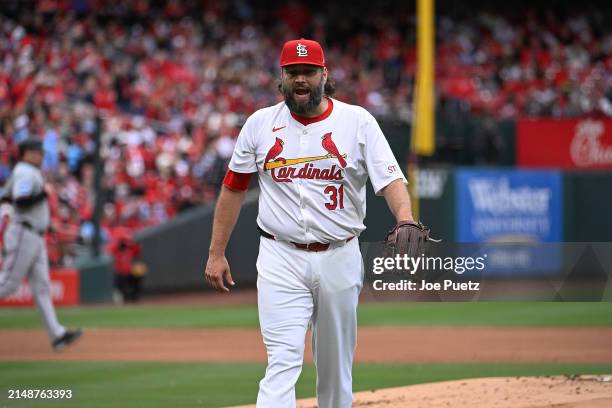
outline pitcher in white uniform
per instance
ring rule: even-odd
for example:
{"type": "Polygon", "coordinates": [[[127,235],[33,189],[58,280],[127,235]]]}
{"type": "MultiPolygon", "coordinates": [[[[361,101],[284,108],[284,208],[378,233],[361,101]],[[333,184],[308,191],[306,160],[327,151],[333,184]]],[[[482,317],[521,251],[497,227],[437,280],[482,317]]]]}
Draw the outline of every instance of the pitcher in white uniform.
{"type": "Polygon", "coordinates": [[[49,226],[50,216],[43,176],[40,170],[43,158],[43,150],[41,141],[34,139],[28,139],[19,144],[20,159],[4,187],[2,197],[3,207],[9,206],[13,209],[7,209],[11,214],[9,224],[0,229],[4,232],[3,262],[0,274],[0,298],[8,296],[18,288],[24,277],[27,277],[37,306],[40,312],[53,349],[59,351],[79,338],[82,334],[82,330],[66,330],[58,321],[50,294],[49,265],[44,235],[49,226]]]}
{"type": "Polygon", "coordinates": [[[323,52],[319,42],[300,39],[285,42],[280,55],[281,76],[279,88],[285,101],[258,111],[249,117],[241,130],[215,211],[213,233],[205,275],[211,285],[221,291],[229,291],[228,286],[234,285],[225,255],[226,246],[236,221],[251,176],[257,173],[260,188],[258,226],[261,236],[257,268],[258,308],[262,337],[267,350],[268,364],[265,375],[258,386],[257,407],[274,408],[296,407],[295,384],[302,369],[305,337],[308,327],[312,329],[313,355],[317,372],[317,395],[319,408],[346,408],[352,405],[352,362],[356,345],[358,297],[363,284],[364,268],[357,238],[365,228],[363,222],[366,212],[366,182],[369,177],[377,195],[383,195],[397,221],[412,220],[411,205],[404,176],[377,122],[365,109],[333,99],[323,52]]]}

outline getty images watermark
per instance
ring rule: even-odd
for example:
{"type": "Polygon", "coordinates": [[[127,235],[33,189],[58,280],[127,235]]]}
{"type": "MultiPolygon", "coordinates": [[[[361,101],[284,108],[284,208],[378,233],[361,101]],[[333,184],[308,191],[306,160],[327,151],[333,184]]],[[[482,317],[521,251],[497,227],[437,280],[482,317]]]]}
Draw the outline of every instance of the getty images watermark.
{"type": "MultiPolygon", "coordinates": [[[[419,257],[398,254],[393,257],[374,257],[372,272],[376,275],[381,275],[386,273],[396,275],[401,274],[414,276],[417,272],[421,275],[431,272],[446,273],[451,272],[461,276],[466,272],[476,271],[481,272],[486,268],[487,253],[477,257],[446,257],[434,256],[430,257],[423,254],[419,257]]],[[[431,290],[458,291],[480,291],[480,282],[470,281],[455,281],[451,279],[445,279],[440,282],[433,282],[422,279],[415,280],[409,279],[402,279],[396,282],[386,282],[382,279],[375,279],[372,283],[373,289],[377,291],[427,291],[431,290]]]]}

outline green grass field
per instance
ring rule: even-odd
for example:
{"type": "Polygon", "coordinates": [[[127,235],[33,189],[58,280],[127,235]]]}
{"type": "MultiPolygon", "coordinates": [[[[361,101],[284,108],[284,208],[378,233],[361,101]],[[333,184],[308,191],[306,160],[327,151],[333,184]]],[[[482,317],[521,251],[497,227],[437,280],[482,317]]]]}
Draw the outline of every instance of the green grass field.
{"type": "MultiPolygon", "coordinates": [[[[258,383],[266,367],[260,364],[145,363],[81,362],[0,362],[0,407],[174,407],[220,407],[254,402],[258,383]],[[73,400],[53,401],[7,400],[8,389],[71,389],[74,395],[73,400]]],[[[612,327],[612,303],[543,303],[496,302],[492,303],[383,303],[361,304],[359,312],[360,326],[486,326],[571,327],[612,327]]],[[[229,327],[257,327],[257,309],[251,306],[229,307],[189,306],[129,306],[125,307],[87,307],[58,309],[61,321],[68,326],[122,328],[138,327],[185,328],[229,327]]],[[[591,373],[596,374],[612,373],[612,363],[600,364],[357,364],[354,370],[354,387],[355,391],[437,381],[494,376],[543,375],[591,373]]],[[[0,309],[0,331],[21,328],[42,328],[36,310],[27,309],[0,309]]],[[[310,365],[306,365],[297,387],[298,398],[314,396],[314,368],[310,365]]]]}
{"type": "MultiPolygon", "coordinates": [[[[543,327],[612,327],[612,303],[600,302],[477,302],[473,303],[366,303],[359,306],[359,327],[368,326],[520,326],[543,327]]],[[[58,313],[63,324],[70,326],[89,327],[140,328],[147,327],[170,328],[174,327],[195,328],[226,327],[258,327],[256,306],[127,306],[121,307],[105,306],[95,307],[61,308],[58,313]]],[[[42,327],[39,317],[35,309],[0,309],[0,329],[42,327]]]]}
{"type": "MultiPolygon", "coordinates": [[[[265,366],[257,364],[114,363],[88,363],[82,362],[60,363],[38,363],[0,363],[0,406],[21,407],[184,407],[220,407],[254,402],[257,391],[257,384],[263,375],[265,366]],[[56,401],[39,401],[6,400],[7,390],[12,388],[28,389],[72,389],[73,395],[72,400],[56,401]]],[[[354,391],[448,380],[496,376],[540,375],[589,373],[602,374],[612,372],[612,364],[457,364],[397,365],[357,364],[354,369],[354,391]]],[[[306,365],[297,386],[297,398],[314,396],[315,377],[313,365],[306,365]]]]}

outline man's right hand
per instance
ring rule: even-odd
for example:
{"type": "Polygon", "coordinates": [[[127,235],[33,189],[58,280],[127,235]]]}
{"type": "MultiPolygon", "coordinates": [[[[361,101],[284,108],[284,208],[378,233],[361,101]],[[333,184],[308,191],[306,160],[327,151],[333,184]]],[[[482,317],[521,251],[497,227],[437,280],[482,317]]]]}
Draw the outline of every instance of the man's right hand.
{"type": "Polygon", "coordinates": [[[225,282],[232,286],[235,285],[232,278],[228,261],[224,255],[209,255],[205,271],[205,276],[210,285],[220,292],[230,292],[229,288],[225,286],[225,282]]]}

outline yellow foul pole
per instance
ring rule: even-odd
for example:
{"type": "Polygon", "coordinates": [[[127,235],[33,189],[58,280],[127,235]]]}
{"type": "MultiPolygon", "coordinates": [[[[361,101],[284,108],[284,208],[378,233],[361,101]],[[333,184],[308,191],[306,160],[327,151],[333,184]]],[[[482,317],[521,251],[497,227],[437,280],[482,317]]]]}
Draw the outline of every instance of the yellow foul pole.
{"type": "Polygon", "coordinates": [[[435,109],[434,86],[434,63],[435,43],[434,0],[417,0],[417,60],[416,85],[413,94],[413,110],[411,144],[412,159],[409,165],[408,171],[413,201],[413,210],[415,218],[419,218],[419,204],[417,188],[418,180],[416,155],[431,156],[435,150],[435,109]]]}
{"type": "Polygon", "coordinates": [[[435,41],[434,35],[435,29],[434,24],[434,0],[417,0],[417,61],[416,88],[414,93],[412,137],[411,150],[418,155],[432,156],[435,150],[434,127],[435,108],[434,91],[434,63],[435,41]]]}

